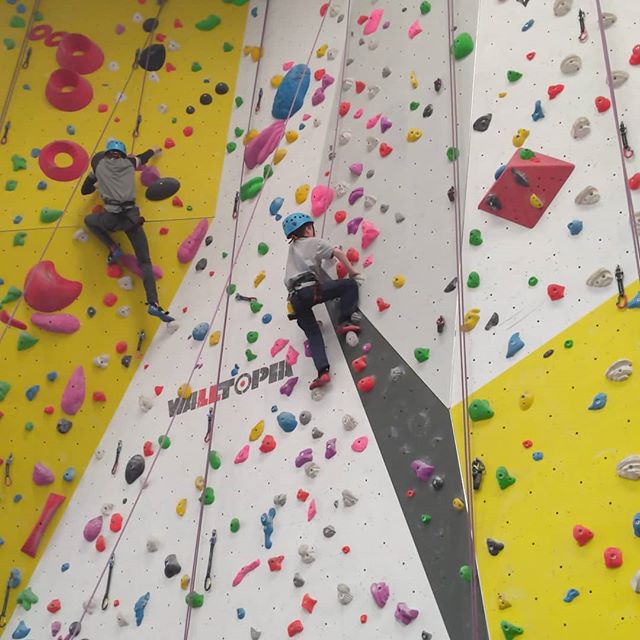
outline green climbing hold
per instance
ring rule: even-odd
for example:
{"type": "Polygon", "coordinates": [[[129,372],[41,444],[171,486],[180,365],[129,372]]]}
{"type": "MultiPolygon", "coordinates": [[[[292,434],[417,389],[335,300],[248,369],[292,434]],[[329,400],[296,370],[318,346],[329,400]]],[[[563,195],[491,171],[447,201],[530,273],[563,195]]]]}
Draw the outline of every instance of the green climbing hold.
{"type": "Polygon", "coordinates": [[[208,17],[202,20],[198,21],[195,25],[198,30],[203,31],[210,31],[221,24],[221,18],[216,15],[209,15],[208,17]]]}
{"type": "Polygon", "coordinates": [[[224,42],[223,45],[223,51],[229,53],[227,52],[231,52],[234,48],[234,47],[231,43],[227,42],[224,42]]]}
{"type": "Polygon", "coordinates": [[[4,46],[6,50],[12,50],[15,48],[16,44],[14,40],[10,38],[5,38],[3,41],[4,46]]]}
{"type": "Polygon", "coordinates": [[[43,21],[44,17],[44,16],[40,11],[36,11],[34,15],[34,21],[37,22],[43,21]]]}
{"type": "Polygon", "coordinates": [[[33,422],[27,422],[24,427],[25,431],[30,432],[34,429],[34,426],[33,422]]]}
{"type": "Polygon", "coordinates": [[[240,197],[242,201],[245,201],[254,198],[262,189],[264,185],[264,177],[258,176],[253,178],[241,185],[240,192],[240,197]]]}
{"type": "Polygon", "coordinates": [[[467,286],[470,288],[477,288],[480,284],[480,277],[478,273],[474,271],[473,271],[469,273],[469,274],[467,282],[467,286]]]}
{"type": "Polygon", "coordinates": [[[227,288],[227,295],[233,295],[236,291],[236,285],[232,283],[227,288]]]}
{"type": "Polygon", "coordinates": [[[23,28],[27,25],[26,24],[25,20],[21,17],[16,15],[13,15],[9,23],[10,28],[23,28]]]}
{"type": "Polygon", "coordinates": [[[161,448],[166,450],[170,447],[171,443],[171,441],[169,437],[165,435],[162,435],[158,437],[158,443],[161,448]]]}
{"type": "Polygon", "coordinates": [[[235,151],[237,147],[237,144],[234,142],[228,142],[226,146],[227,153],[231,153],[235,151]]]}
{"type": "Polygon", "coordinates": [[[522,78],[523,74],[520,72],[513,70],[508,70],[507,73],[507,78],[509,82],[515,82],[520,79],[522,78]]]}
{"type": "Polygon", "coordinates": [[[206,487],[203,493],[200,498],[200,501],[205,505],[212,505],[215,500],[215,496],[214,491],[212,487],[206,487]]]}
{"type": "Polygon", "coordinates": [[[29,611],[32,605],[38,603],[39,599],[37,595],[33,592],[31,587],[28,587],[18,594],[17,599],[17,603],[21,605],[26,611],[29,611]]]}
{"type": "Polygon", "coordinates": [[[209,455],[209,463],[212,468],[212,469],[216,470],[220,468],[221,464],[221,459],[217,451],[213,450],[212,450],[209,455]]]}
{"type": "Polygon", "coordinates": [[[235,6],[244,6],[250,0],[223,0],[223,3],[227,4],[231,4],[235,6]]]}
{"type": "Polygon", "coordinates": [[[531,150],[526,148],[524,148],[520,150],[520,158],[523,160],[528,160],[534,158],[536,154],[531,150]]]}
{"type": "Polygon", "coordinates": [[[228,257],[228,252],[224,251],[221,253],[221,257],[224,259],[228,257]]]}
{"type": "Polygon", "coordinates": [[[239,519],[234,517],[231,521],[230,525],[230,529],[232,533],[237,533],[240,527],[240,524],[239,519]]]}
{"type": "Polygon", "coordinates": [[[474,400],[469,405],[468,409],[469,417],[474,421],[480,421],[489,419],[494,416],[494,412],[491,408],[490,404],[488,400],[474,400]]]}
{"type": "Polygon", "coordinates": [[[250,331],[249,333],[248,331],[246,338],[248,343],[253,344],[257,341],[259,336],[258,332],[254,331],[250,331]]]}
{"type": "Polygon", "coordinates": [[[236,96],[235,100],[235,104],[237,108],[240,108],[243,104],[244,101],[242,97],[238,96],[236,96]]]}
{"type": "Polygon", "coordinates": [[[27,166],[27,162],[25,158],[15,154],[11,158],[13,171],[26,170],[27,166]]]}
{"type": "Polygon", "coordinates": [[[565,349],[569,349],[573,347],[574,343],[573,340],[569,339],[564,342],[564,347],[565,349]]]}
{"type": "Polygon", "coordinates": [[[461,579],[465,581],[470,583],[471,581],[471,570],[469,566],[468,565],[463,565],[460,569],[459,571],[459,575],[461,579]]]}
{"type": "Polygon", "coordinates": [[[3,401],[5,399],[11,388],[11,384],[9,382],[3,381],[0,380],[0,401],[3,401]]]}
{"type": "Polygon", "coordinates": [[[5,190],[8,191],[13,191],[17,188],[18,182],[15,180],[10,179],[12,180],[7,180],[5,184],[5,190]]]}
{"type": "Polygon", "coordinates": [[[428,514],[422,514],[420,519],[423,524],[428,524],[431,522],[432,518],[432,516],[428,514]]]}
{"type": "Polygon", "coordinates": [[[255,300],[250,301],[250,310],[255,314],[259,312],[260,312],[264,305],[255,300]]]}
{"type": "Polygon", "coordinates": [[[64,215],[62,210],[49,209],[48,207],[43,207],[40,212],[40,222],[45,223],[49,223],[54,222],[64,215]]]}
{"type": "Polygon", "coordinates": [[[269,252],[269,248],[267,244],[263,242],[260,242],[258,246],[258,251],[259,255],[263,256],[267,254],[269,252]]]}
{"type": "Polygon", "coordinates": [[[257,358],[257,354],[253,353],[250,349],[246,349],[245,351],[245,355],[248,361],[250,362],[257,358]]]}
{"type": "Polygon", "coordinates": [[[39,339],[31,335],[25,331],[20,333],[18,338],[17,347],[18,351],[23,351],[28,349],[32,347],[38,343],[39,339]]]}
{"type": "Polygon", "coordinates": [[[195,608],[199,608],[203,606],[204,600],[204,595],[194,591],[192,591],[185,596],[185,601],[190,607],[195,608]]]}
{"type": "Polygon", "coordinates": [[[516,636],[524,634],[524,629],[510,623],[506,621],[501,621],[500,624],[501,629],[504,635],[504,640],[513,640],[516,636]]]}
{"type": "Polygon", "coordinates": [[[413,101],[412,101],[409,106],[410,110],[413,111],[417,110],[419,108],[420,104],[419,102],[413,101]]]}
{"type": "Polygon", "coordinates": [[[244,133],[244,129],[239,127],[235,127],[234,132],[235,137],[237,138],[241,137],[244,133]]]}
{"type": "Polygon", "coordinates": [[[175,117],[172,117],[171,122],[172,124],[176,124],[177,122],[177,117],[173,116],[175,117]]]}
{"type": "Polygon", "coordinates": [[[414,350],[414,356],[418,362],[422,363],[428,360],[430,356],[430,351],[428,348],[420,347],[415,349],[414,350]]]}
{"type": "Polygon", "coordinates": [[[202,70],[202,67],[200,63],[196,61],[194,61],[191,66],[191,71],[194,72],[198,72],[202,70]]]}
{"type": "Polygon", "coordinates": [[[483,242],[481,231],[477,229],[471,229],[469,236],[469,243],[474,246],[480,246],[483,242]]]}
{"type": "Polygon", "coordinates": [[[4,297],[0,300],[0,304],[4,304],[7,303],[12,302],[20,298],[22,294],[22,291],[16,287],[12,285],[10,285],[4,297]]]}
{"type": "Polygon", "coordinates": [[[533,287],[537,285],[538,283],[539,282],[537,277],[533,276],[528,279],[528,285],[531,287],[533,287]]]}
{"type": "Polygon", "coordinates": [[[266,164],[263,168],[263,176],[265,180],[273,176],[273,169],[271,165],[270,164],[266,164]]]}
{"type": "Polygon", "coordinates": [[[496,478],[498,482],[500,489],[504,490],[516,483],[516,478],[510,475],[506,468],[503,466],[501,466],[496,469],[496,478]]]}
{"type": "Polygon", "coordinates": [[[420,11],[422,15],[424,15],[428,14],[431,10],[431,3],[426,0],[424,0],[420,5],[420,11]]]}
{"type": "Polygon", "coordinates": [[[473,40],[470,34],[466,32],[463,32],[455,38],[452,47],[452,52],[456,60],[460,60],[468,56],[473,51],[474,45],[473,40]]]}
{"type": "Polygon", "coordinates": [[[186,211],[191,212],[189,211],[193,211],[193,209],[192,205],[187,205],[186,207],[186,211]]]}
{"type": "Polygon", "coordinates": [[[448,160],[453,162],[453,161],[458,159],[459,155],[459,151],[457,148],[453,147],[449,147],[447,150],[447,156],[448,160]]]}
{"type": "Polygon", "coordinates": [[[14,237],[13,242],[13,246],[24,246],[27,233],[25,232],[17,232],[14,237]]]}

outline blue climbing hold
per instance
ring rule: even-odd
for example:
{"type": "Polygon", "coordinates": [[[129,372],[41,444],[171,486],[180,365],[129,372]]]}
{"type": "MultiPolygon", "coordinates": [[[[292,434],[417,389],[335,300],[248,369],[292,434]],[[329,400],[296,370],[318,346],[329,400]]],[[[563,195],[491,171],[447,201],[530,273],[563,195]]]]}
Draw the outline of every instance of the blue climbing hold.
{"type": "Polygon", "coordinates": [[[276,515],[276,509],[273,507],[266,512],[262,514],[260,518],[263,529],[265,540],[264,544],[266,549],[271,549],[272,545],[271,537],[274,530],[273,525],[273,521],[276,515]]]}
{"type": "Polygon", "coordinates": [[[40,386],[38,385],[34,385],[32,386],[26,390],[25,394],[26,398],[30,401],[33,401],[37,394],[40,388],[40,386]]]}
{"type": "Polygon", "coordinates": [[[76,470],[72,467],[70,467],[64,472],[63,477],[64,481],[68,482],[72,482],[75,479],[76,475],[76,470]]]}
{"type": "Polygon", "coordinates": [[[26,83],[21,87],[26,91],[30,91],[31,89],[31,85],[26,83]]]}
{"type": "Polygon", "coordinates": [[[134,606],[134,610],[136,619],[136,625],[140,626],[143,620],[144,616],[144,611],[149,601],[151,593],[147,592],[137,600],[134,606]]]}
{"type": "Polygon", "coordinates": [[[23,217],[20,215],[15,215],[13,219],[13,224],[19,224],[21,221],[22,223],[23,217]]]}
{"type": "Polygon", "coordinates": [[[280,197],[275,197],[277,198],[274,198],[270,205],[269,210],[271,215],[277,215],[280,210],[284,202],[284,198],[280,197]]]}
{"type": "Polygon", "coordinates": [[[252,17],[256,18],[258,15],[258,10],[257,6],[255,6],[251,9],[251,13],[252,17]]]}
{"type": "Polygon", "coordinates": [[[639,292],[628,302],[627,307],[630,308],[640,308],[640,292],[639,292]]]}
{"type": "Polygon", "coordinates": [[[576,219],[569,222],[567,226],[569,230],[571,235],[574,236],[578,235],[583,229],[583,225],[582,221],[576,219]]]}
{"type": "Polygon", "coordinates": [[[4,543],[5,542],[3,538],[1,536],[0,539],[0,545],[1,547],[4,543]]]}
{"type": "Polygon", "coordinates": [[[576,589],[572,588],[567,591],[567,592],[563,599],[565,603],[569,603],[573,601],[576,597],[580,595],[580,592],[576,589]]]}
{"type": "Polygon", "coordinates": [[[304,102],[305,97],[310,85],[310,68],[305,64],[297,64],[292,67],[284,77],[277,90],[274,99],[272,110],[272,116],[276,119],[284,120],[291,117],[300,110],[304,102]]]}
{"type": "Polygon", "coordinates": [[[640,537],[640,512],[639,512],[635,514],[633,521],[633,528],[634,534],[636,537],[640,537]]]}
{"type": "Polygon", "coordinates": [[[306,124],[302,122],[299,125],[299,130],[301,131],[305,129],[306,128],[306,124]]]}
{"type": "Polygon", "coordinates": [[[604,393],[599,393],[595,395],[591,404],[588,408],[590,410],[599,410],[605,407],[607,400],[607,395],[604,393]]]}
{"type": "Polygon", "coordinates": [[[23,14],[26,12],[27,8],[25,4],[21,3],[17,5],[16,9],[17,13],[23,14]]]}
{"type": "Polygon", "coordinates": [[[263,315],[262,319],[262,323],[265,324],[269,324],[272,320],[272,315],[269,313],[267,313],[263,315]]]}
{"type": "Polygon", "coordinates": [[[522,32],[526,32],[527,31],[533,26],[535,21],[532,19],[531,19],[525,23],[522,28],[522,32]]]}
{"type": "Polygon", "coordinates": [[[241,608],[237,608],[237,618],[241,620],[245,618],[246,614],[246,612],[244,608],[240,607],[241,608]]]}
{"type": "Polygon", "coordinates": [[[76,131],[74,126],[72,125],[67,125],[66,130],[67,134],[70,135],[75,135],[76,131]]]}
{"type": "Polygon", "coordinates": [[[22,499],[22,495],[20,494],[16,494],[13,498],[13,502],[16,504],[20,502],[22,499]]]}
{"type": "Polygon", "coordinates": [[[18,624],[11,637],[15,640],[19,640],[27,637],[32,629],[28,628],[25,623],[22,619],[18,624]]]}
{"type": "Polygon", "coordinates": [[[513,357],[516,353],[522,349],[525,345],[518,332],[515,332],[510,338],[508,343],[508,347],[506,357],[509,358],[513,357]]]}
{"type": "Polygon", "coordinates": [[[537,451],[539,452],[534,452],[532,455],[533,460],[536,461],[541,461],[544,457],[544,456],[543,452],[541,452],[537,451]]]}
{"type": "Polygon", "coordinates": [[[197,324],[192,331],[192,337],[197,341],[203,341],[206,337],[209,330],[209,324],[205,322],[197,324]]]}
{"type": "Polygon", "coordinates": [[[536,122],[544,118],[545,117],[544,113],[542,109],[542,105],[541,100],[537,100],[535,103],[534,112],[533,110],[532,117],[533,121],[536,122]]]}
{"type": "Polygon", "coordinates": [[[70,564],[67,562],[66,562],[61,565],[61,572],[65,572],[70,568],[70,564]]]}
{"type": "Polygon", "coordinates": [[[47,186],[47,182],[43,180],[42,180],[38,182],[37,187],[38,190],[46,190],[48,185],[47,186]]]}
{"type": "Polygon", "coordinates": [[[295,417],[292,413],[288,412],[281,412],[277,417],[277,421],[282,430],[287,433],[294,431],[297,426],[297,421],[295,417]]]}
{"type": "Polygon", "coordinates": [[[56,371],[52,371],[47,374],[47,378],[50,382],[54,382],[57,379],[58,375],[56,371]]]}
{"type": "Polygon", "coordinates": [[[38,148],[32,148],[30,153],[31,157],[36,158],[40,155],[40,149],[38,148]]]}
{"type": "Polygon", "coordinates": [[[19,568],[15,567],[11,569],[8,584],[12,589],[16,589],[20,585],[21,581],[21,572],[19,568]]]}
{"type": "Polygon", "coordinates": [[[278,410],[278,409],[277,405],[272,405],[271,410],[272,413],[276,413],[278,410]]]}
{"type": "Polygon", "coordinates": [[[494,179],[496,180],[500,179],[499,178],[504,172],[506,168],[506,165],[501,165],[496,171],[494,175],[494,179]]]}

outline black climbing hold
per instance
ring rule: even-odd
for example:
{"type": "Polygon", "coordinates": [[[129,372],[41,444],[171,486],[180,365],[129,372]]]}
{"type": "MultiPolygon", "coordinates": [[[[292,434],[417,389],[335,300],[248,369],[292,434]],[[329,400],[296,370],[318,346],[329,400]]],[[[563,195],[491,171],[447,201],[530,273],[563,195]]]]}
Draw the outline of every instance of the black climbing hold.
{"type": "Polygon", "coordinates": [[[205,238],[205,245],[208,246],[213,242],[213,237],[210,235],[205,238]]]}
{"type": "Polygon", "coordinates": [[[132,357],[131,355],[126,355],[121,358],[121,363],[125,368],[129,367],[131,363],[132,357]]]}
{"type": "Polygon", "coordinates": [[[147,18],[143,23],[142,27],[145,32],[150,33],[156,30],[159,25],[159,21],[155,18],[147,18]]]}
{"type": "Polygon", "coordinates": [[[215,93],[219,95],[223,95],[229,92],[229,88],[227,84],[223,82],[220,82],[216,84],[215,89],[215,93]]]}
{"type": "Polygon", "coordinates": [[[178,561],[175,554],[169,554],[164,561],[164,573],[167,578],[171,578],[178,574],[181,570],[181,566],[178,561]]]}
{"type": "Polygon", "coordinates": [[[431,482],[432,485],[435,490],[439,490],[443,488],[444,486],[444,479],[441,475],[438,475],[434,476],[431,482]]]}
{"type": "Polygon", "coordinates": [[[125,471],[125,479],[128,484],[131,484],[141,476],[145,469],[145,460],[143,456],[137,453],[136,455],[132,456],[127,463],[125,471]]]}
{"type": "Polygon", "coordinates": [[[497,196],[493,194],[489,194],[486,199],[486,203],[489,208],[495,211],[502,210],[502,205],[500,201],[497,196]]]}
{"type": "Polygon", "coordinates": [[[174,178],[166,177],[168,178],[161,178],[152,183],[147,189],[145,195],[148,200],[153,201],[157,201],[164,200],[176,194],[180,188],[180,182],[174,178]]]}
{"type": "Polygon", "coordinates": [[[434,82],[434,88],[436,92],[439,92],[441,90],[442,86],[442,80],[439,78],[437,78],[434,82]]]}
{"type": "Polygon", "coordinates": [[[543,354],[543,358],[549,358],[552,354],[553,356],[554,350],[552,349],[550,349],[544,352],[546,353],[543,354]]]}
{"type": "Polygon", "coordinates": [[[423,117],[430,117],[433,113],[433,104],[429,104],[424,108],[423,113],[422,112],[423,117]]]}
{"type": "Polygon", "coordinates": [[[90,306],[89,306],[86,311],[87,315],[89,318],[93,318],[96,314],[96,310],[94,307],[90,306]]]}
{"type": "Polygon", "coordinates": [[[72,422],[67,419],[61,418],[57,423],[56,427],[57,431],[61,434],[65,434],[69,432],[72,427],[72,422]]]}
{"type": "Polygon", "coordinates": [[[203,257],[196,263],[195,268],[196,272],[202,271],[206,268],[207,264],[207,259],[203,257]]]}
{"type": "Polygon", "coordinates": [[[457,277],[454,277],[445,288],[444,291],[445,293],[449,293],[455,290],[457,285],[457,277]]]}
{"type": "Polygon", "coordinates": [[[421,640],[432,640],[432,634],[426,631],[422,631],[421,638],[421,640]]]}
{"type": "Polygon", "coordinates": [[[449,190],[447,192],[447,196],[449,200],[452,204],[455,200],[455,195],[456,193],[455,186],[451,186],[449,190]]]}
{"type": "Polygon", "coordinates": [[[298,419],[301,424],[303,425],[307,425],[311,421],[312,415],[309,411],[303,410],[305,411],[300,412],[298,419]]]}
{"type": "Polygon", "coordinates": [[[489,553],[493,556],[497,556],[504,548],[504,543],[499,542],[492,539],[491,538],[487,538],[486,542],[489,553]]]}
{"type": "Polygon", "coordinates": [[[325,433],[316,427],[315,426],[312,430],[312,434],[311,434],[313,439],[319,439],[323,437],[324,434],[325,433]]]}
{"type": "Polygon", "coordinates": [[[213,97],[208,93],[202,93],[199,99],[200,103],[200,104],[205,105],[205,106],[211,104],[213,100],[213,97]]]}
{"type": "Polygon", "coordinates": [[[498,313],[494,312],[485,326],[485,330],[489,330],[495,326],[497,326],[499,322],[499,317],[498,313]]]}
{"type": "Polygon", "coordinates": [[[520,170],[512,166],[511,172],[515,182],[519,185],[524,187],[528,187],[529,183],[527,178],[525,174],[520,170]]]}
{"type": "Polygon", "coordinates": [[[485,132],[489,128],[492,118],[492,114],[490,113],[480,117],[474,122],[473,127],[474,130],[480,132],[485,132]]]}
{"type": "Polygon", "coordinates": [[[141,51],[139,58],[139,66],[147,71],[157,71],[163,67],[166,57],[166,50],[163,44],[153,44],[141,51]]]}
{"type": "Polygon", "coordinates": [[[188,106],[187,106],[185,110],[187,114],[191,115],[191,114],[195,113],[195,107],[194,107],[190,105],[188,106]]]}

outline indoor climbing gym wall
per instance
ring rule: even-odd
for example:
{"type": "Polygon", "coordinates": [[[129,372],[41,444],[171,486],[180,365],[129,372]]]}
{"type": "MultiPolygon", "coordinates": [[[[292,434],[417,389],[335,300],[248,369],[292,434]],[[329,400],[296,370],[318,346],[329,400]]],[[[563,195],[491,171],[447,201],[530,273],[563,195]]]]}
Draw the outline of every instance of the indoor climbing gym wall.
{"type": "MultiPolygon", "coordinates": [[[[639,9],[624,0],[422,0],[117,0],[105,3],[6,0],[0,7],[2,38],[0,152],[4,196],[0,238],[0,638],[100,639],[128,636],[195,639],[340,638],[450,640],[631,637],[638,620],[640,509],[634,490],[640,475],[634,376],[640,259],[632,192],[640,186],[635,159],[639,9]],[[289,316],[283,277],[289,248],[281,223],[292,211],[311,215],[317,235],[342,249],[358,276],[361,328],[341,336],[337,306],[315,306],[331,367],[331,383],[309,391],[316,372],[305,335],[289,316]],[[100,196],[80,193],[91,159],[111,138],[123,141],[129,154],[157,151],[134,177],[161,303],[174,320],[164,323],[147,313],[140,266],[124,234],[114,235],[125,253],[113,260],[83,221],[89,213],[104,215],[100,196]]],[[[328,260],[321,266],[329,277],[345,278],[343,266],[328,260]]]]}

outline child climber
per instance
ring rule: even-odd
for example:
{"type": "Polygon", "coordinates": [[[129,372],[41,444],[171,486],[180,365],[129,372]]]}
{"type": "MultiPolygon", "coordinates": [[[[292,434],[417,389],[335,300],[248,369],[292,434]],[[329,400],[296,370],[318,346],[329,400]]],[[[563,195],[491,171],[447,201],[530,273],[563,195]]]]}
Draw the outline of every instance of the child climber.
{"type": "Polygon", "coordinates": [[[135,201],[135,170],[162,151],[158,148],[154,150],[150,149],[136,156],[127,156],[125,144],[117,140],[109,140],[105,150],[96,154],[91,161],[92,172],[86,177],[81,188],[81,194],[87,195],[96,191],[96,183],[104,204],[104,212],[87,215],[84,220],[87,227],[109,250],[108,264],[115,264],[122,255],[121,247],[112,240],[110,233],[124,230],[132,246],[142,272],[142,277],[147,299],[148,313],[165,322],[170,322],[174,319],[160,307],[147,238],[142,226],[145,222],[135,201]]]}
{"type": "Polygon", "coordinates": [[[283,220],[283,230],[290,243],[284,281],[289,293],[289,298],[298,325],[304,332],[308,340],[317,375],[308,388],[313,389],[324,386],[330,382],[330,368],[321,331],[313,311],[313,306],[334,299],[340,298],[340,324],[336,332],[343,334],[349,331],[359,332],[360,315],[357,311],[358,299],[358,283],[356,279],[361,275],[354,270],[342,250],[323,239],[315,237],[315,230],[312,218],[304,213],[292,213],[283,220]],[[334,280],[327,277],[321,266],[321,261],[336,258],[346,268],[349,278],[334,280]]]}

